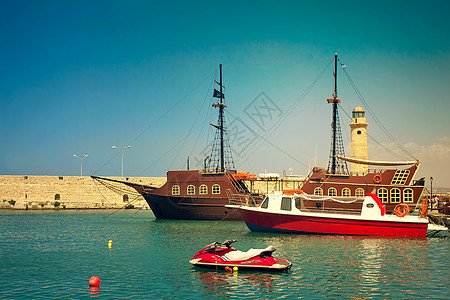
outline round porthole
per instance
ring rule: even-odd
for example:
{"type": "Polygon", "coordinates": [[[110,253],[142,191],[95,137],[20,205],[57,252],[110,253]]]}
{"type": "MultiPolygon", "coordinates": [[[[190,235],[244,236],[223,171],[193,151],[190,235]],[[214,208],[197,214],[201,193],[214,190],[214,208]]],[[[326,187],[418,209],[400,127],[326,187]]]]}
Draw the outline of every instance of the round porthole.
{"type": "Polygon", "coordinates": [[[369,203],[365,206],[368,208],[373,208],[374,206],[374,204],[373,203],[369,203]]]}
{"type": "Polygon", "coordinates": [[[362,133],[359,129],[357,132],[358,136],[359,135],[362,133]]]}

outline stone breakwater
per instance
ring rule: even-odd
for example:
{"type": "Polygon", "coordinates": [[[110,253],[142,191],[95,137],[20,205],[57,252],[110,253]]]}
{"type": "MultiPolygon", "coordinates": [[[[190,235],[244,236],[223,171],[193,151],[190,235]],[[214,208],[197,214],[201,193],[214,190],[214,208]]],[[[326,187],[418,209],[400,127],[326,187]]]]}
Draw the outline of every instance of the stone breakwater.
{"type": "MultiPolygon", "coordinates": [[[[0,208],[25,209],[85,209],[120,208],[130,204],[138,207],[142,206],[149,207],[141,195],[137,194],[135,190],[122,184],[114,184],[113,189],[108,188],[88,176],[83,177],[75,176],[20,176],[0,175],[0,208]]],[[[106,177],[112,179],[154,186],[158,187],[163,185],[167,179],[163,177],[106,177]]]]}
{"type": "MultiPolygon", "coordinates": [[[[148,205],[142,196],[137,193],[134,189],[123,184],[118,183],[106,182],[107,187],[88,176],[81,177],[77,176],[52,176],[0,175],[0,209],[4,208],[15,209],[86,209],[121,208],[131,203],[135,207],[144,207],[148,208],[148,205]]],[[[296,180],[268,181],[263,181],[259,180],[252,183],[247,182],[248,187],[254,192],[259,193],[269,193],[277,190],[298,188],[301,181],[296,180]]],[[[106,177],[114,180],[123,181],[158,187],[162,186],[166,181],[166,177],[106,177]]]]}

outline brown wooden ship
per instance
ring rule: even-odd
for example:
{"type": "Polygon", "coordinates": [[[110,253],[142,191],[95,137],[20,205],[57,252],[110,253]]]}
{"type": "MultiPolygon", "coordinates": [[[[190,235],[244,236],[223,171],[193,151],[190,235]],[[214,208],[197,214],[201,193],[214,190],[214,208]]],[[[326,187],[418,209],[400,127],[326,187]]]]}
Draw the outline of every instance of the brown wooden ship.
{"type": "MultiPolygon", "coordinates": [[[[178,170],[178,171],[167,171],[167,182],[161,188],[155,189],[143,189],[142,194],[151,208],[156,218],[161,219],[207,220],[242,220],[239,213],[234,210],[225,207],[229,202],[229,195],[240,194],[252,204],[249,197],[250,193],[244,181],[235,179],[236,172],[232,170],[227,170],[224,172],[209,172],[202,170],[178,170]]],[[[253,201],[253,206],[257,203],[253,201]]]]}
{"type": "Polygon", "coordinates": [[[250,205],[255,205],[262,199],[257,195],[252,195],[246,184],[246,180],[255,180],[256,176],[252,174],[245,174],[241,172],[236,172],[224,122],[224,109],[228,106],[224,105],[224,94],[222,80],[222,65],[219,66],[220,81],[216,83],[219,89],[214,89],[213,97],[218,98],[219,102],[212,105],[219,110],[218,125],[210,124],[217,130],[211,153],[205,160],[204,170],[176,170],[167,172],[167,181],[162,187],[158,188],[92,176],[95,180],[103,180],[119,182],[132,187],[144,197],[157,219],[205,220],[243,220],[237,210],[224,207],[229,203],[229,197],[238,197],[240,202],[244,202],[250,205]]]}
{"type": "Polygon", "coordinates": [[[336,53],[334,76],[335,81],[333,97],[326,100],[333,105],[332,127],[332,137],[329,162],[327,169],[315,167],[300,188],[304,193],[324,196],[322,201],[313,200],[304,202],[307,208],[329,210],[352,207],[359,210],[363,200],[359,201],[348,200],[352,197],[363,197],[367,193],[372,193],[377,195],[387,208],[387,212],[392,212],[397,205],[404,203],[414,210],[421,196],[425,186],[425,179],[414,180],[420,165],[420,160],[397,162],[373,161],[367,160],[367,134],[366,129],[367,125],[364,111],[360,106],[354,109],[350,126],[352,133],[351,149],[352,153],[351,158],[345,157],[337,107],[341,100],[337,96],[337,65],[338,59],[336,53]],[[329,197],[342,197],[340,202],[325,200],[329,197]],[[351,171],[348,170],[347,162],[351,162],[351,171]]]}
{"type": "Polygon", "coordinates": [[[352,207],[356,209],[360,209],[363,201],[347,202],[344,197],[362,197],[369,192],[377,195],[386,207],[387,212],[391,213],[397,205],[403,203],[409,205],[411,210],[415,209],[416,205],[422,194],[425,182],[423,178],[414,181],[414,177],[421,163],[416,161],[412,166],[400,169],[394,169],[376,170],[370,171],[363,175],[337,174],[330,174],[323,168],[315,167],[301,188],[301,190],[308,194],[335,197],[343,197],[341,202],[323,200],[319,201],[315,200],[305,201],[305,207],[328,210],[352,207]]]}

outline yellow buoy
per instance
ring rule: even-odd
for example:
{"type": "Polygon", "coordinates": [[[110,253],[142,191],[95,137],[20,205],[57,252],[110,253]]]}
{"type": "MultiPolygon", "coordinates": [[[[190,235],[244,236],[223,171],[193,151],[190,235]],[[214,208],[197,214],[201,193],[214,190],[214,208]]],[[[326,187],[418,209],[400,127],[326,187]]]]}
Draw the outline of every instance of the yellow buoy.
{"type": "Polygon", "coordinates": [[[236,266],[234,266],[233,269],[233,271],[237,272],[238,271],[238,267],[236,266]]]}
{"type": "Polygon", "coordinates": [[[108,243],[108,248],[111,248],[112,246],[112,240],[109,240],[108,243]]]}

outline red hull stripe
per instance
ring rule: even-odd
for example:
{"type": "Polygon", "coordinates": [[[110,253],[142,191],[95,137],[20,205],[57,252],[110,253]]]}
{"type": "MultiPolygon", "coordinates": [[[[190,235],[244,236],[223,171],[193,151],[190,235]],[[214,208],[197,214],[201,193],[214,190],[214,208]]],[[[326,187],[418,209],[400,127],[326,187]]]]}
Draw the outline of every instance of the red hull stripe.
{"type": "Polygon", "coordinates": [[[263,228],[267,228],[267,231],[285,231],[302,233],[323,234],[352,235],[396,236],[411,236],[422,237],[426,236],[427,228],[427,223],[403,223],[384,221],[353,220],[333,218],[325,218],[306,216],[298,216],[262,213],[258,212],[243,210],[239,210],[250,230],[258,228],[261,232],[263,228]]]}
{"type": "Polygon", "coordinates": [[[378,197],[376,194],[368,193],[367,195],[371,197],[377,204],[381,211],[381,216],[384,216],[386,213],[386,208],[384,204],[382,202],[378,197]]]}

